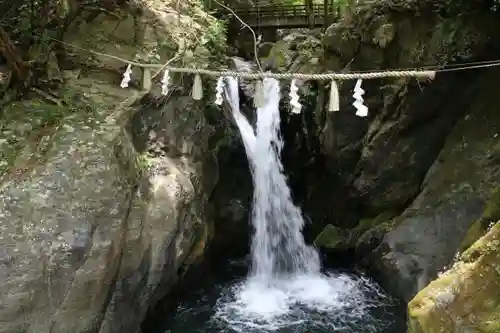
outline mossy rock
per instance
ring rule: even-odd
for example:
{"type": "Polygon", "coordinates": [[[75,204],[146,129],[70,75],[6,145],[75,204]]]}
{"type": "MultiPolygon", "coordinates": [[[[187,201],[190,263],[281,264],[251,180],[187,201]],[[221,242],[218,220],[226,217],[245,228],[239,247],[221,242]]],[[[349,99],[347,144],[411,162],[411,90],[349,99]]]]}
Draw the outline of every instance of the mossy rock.
{"type": "Polygon", "coordinates": [[[492,194],[489,200],[486,205],[482,216],[481,217],[482,220],[497,221],[500,217],[500,187],[498,187],[492,191],[492,194]]]}
{"type": "Polygon", "coordinates": [[[496,223],[488,233],[477,241],[465,252],[454,266],[418,293],[408,305],[408,313],[409,319],[408,324],[410,333],[445,333],[462,332],[493,333],[499,332],[500,322],[500,223],[496,223]]]}
{"type": "Polygon", "coordinates": [[[353,231],[357,234],[362,233],[366,231],[383,223],[387,222],[391,220],[396,216],[397,216],[397,213],[392,211],[385,211],[374,217],[370,217],[362,218],[354,229],[353,231]]]}
{"type": "Polygon", "coordinates": [[[75,110],[70,106],[57,105],[54,103],[37,98],[27,100],[12,102],[3,109],[2,126],[0,132],[0,176],[20,162],[20,159],[26,159],[21,155],[30,155],[37,152],[41,153],[46,147],[44,138],[50,137],[63,118],[70,114],[75,110]]]}
{"type": "Polygon", "coordinates": [[[374,217],[365,218],[361,219],[356,227],[352,231],[353,237],[351,246],[355,248],[356,252],[360,254],[366,253],[375,248],[380,242],[386,233],[393,229],[394,223],[394,218],[398,214],[392,211],[386,211],[374,217]]]}
{"type": "Polygon", "coordinates": [[[496,221],[500,219],[500,187],[498,187],[493,190],[490,198],[485,205],[484,211],[479,219],[474,222],[469,229],[460,247],[460,252],[467,250],[472,244],[486,233],[491,222],[496,221]]]}
{"type": "Polygon", "coordinates": [[[321,232],[314,241],[314,245],[322,248],[331,249],[346,249],[351,242],[352,237],[352,233],[348,230],[339,228],[332,225],[328,224],[321,232]]]}
{"type": "Polygon", "coordinates": [[[274,44],[266,43],[262,50],[266,56],[261,59],[266,68],[276,71],[285,71],[311,73],[320,71],[320,61],[323,51],[320,38],[313,33],[306,35],[298,33],[290,33],[282,39],[274,44]]]}
{"type": "Polygon", "coordinates": [[[394,226],[393,219],[385,222],[378,224],[364,232],[357,240],[355,245],[355,249],[356,253],[360,254],[364,254],[369,252],[375,249],[379,245],[386,233],[392,230],[394,226]]]}

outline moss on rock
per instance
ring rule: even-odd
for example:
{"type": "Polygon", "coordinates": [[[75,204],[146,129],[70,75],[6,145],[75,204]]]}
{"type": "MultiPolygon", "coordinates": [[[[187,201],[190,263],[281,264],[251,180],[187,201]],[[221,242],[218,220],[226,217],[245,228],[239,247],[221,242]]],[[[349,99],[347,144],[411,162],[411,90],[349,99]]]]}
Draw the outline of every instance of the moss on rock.
{"type": "Polygon", "coordinates": [[[357,225],[357,226],[350,230],[341,228],[328,224],[315,239],[314,244],[317,246],[329,249],[351,249],[355,248],[357,252],[363,252],[376,246],[386,233],[390,231],[394,225],[394,218],[397,214],[396,212],[386,211],[374,217],[369,217],[361,219],[357,225]]]}
{"type": "Polygon", "coordinates": [[[397,213],[393,211],[385,211],[374,217],[361,219],[358,224],[353,230],[353,246],[358,254],[363,254],[375,248],[380,242],[384,235],[394,227],[397,213]]]}
{"type": "Polygon", "coordinates": [[[349,230],[339,228],[332,225],[328,224],[315,239],[314,243],[316,246],[328,249],[344,249],[348,246],[351,241],[352,235],[349,230]]]}
{"type": "Polygon", "coordinates": [[[473,223],[469,229],[460,247],[460,252],[467,250],[475,241],[484,235],[487,231],[490,224],[494,221],[498,221],[500,218],[500,187],[496,187],[492,192],[491,196],[487,202],[486,202],[484,210],[480,218],[473,223]]]}
{"type": "Polygon", "coordinates": [[[379,214],[374,217],[370,217],[361,219],[358,224],[354,229],[353,231],[357,234],[363,233],[364,232],[383,223],[387,222],[391,220],[396,216],[397,216],[397,213],[392,211],[386,211],[379,214]]]}
{"type": "Polygon", "coordinates": [[[448,271],[432,282],[412,299],[408,306],[409,319],[408,324],[410,333],[439,333],[466,332],[496,333],[500,325],[500,223],[496,223],[488,233],[476,242],[461,256],[460,260],[448,271]]]}

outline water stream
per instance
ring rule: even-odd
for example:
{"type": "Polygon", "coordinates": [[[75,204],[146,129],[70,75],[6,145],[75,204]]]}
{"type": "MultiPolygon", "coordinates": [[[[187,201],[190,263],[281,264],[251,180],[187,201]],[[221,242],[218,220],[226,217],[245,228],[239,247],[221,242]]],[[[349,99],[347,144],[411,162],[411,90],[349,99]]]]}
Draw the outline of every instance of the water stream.
{"type": "Polygon", "coordinates": [[[164,328],[169,332],[181,333],[198,332],[256,332],[285,332],[400,333],[401,322],[396,314],[396,306],[392,299],[385,295],[374,282],[358,273],[337,271],[322,271],[318,253],[315,248],[306,244],[301,232],[304,222],[300,209],[293,204],[280,159],[280,155],[283,144],[279,131],[280,121],[279,107],[280,89],[278,81],[271,79],[264,80],[266,106],[257,110],[257,121],[255,130],[241,112],[238,91],[238,81],[227,77],[226,94],[229,101],[247,153],[254,184],[254,192],[251,222],[254,228],[251,247],[250,268],[247,276],[235,274],[217,279],[192,299],[182,303],[175,314],[169,317],[164,328]]]}

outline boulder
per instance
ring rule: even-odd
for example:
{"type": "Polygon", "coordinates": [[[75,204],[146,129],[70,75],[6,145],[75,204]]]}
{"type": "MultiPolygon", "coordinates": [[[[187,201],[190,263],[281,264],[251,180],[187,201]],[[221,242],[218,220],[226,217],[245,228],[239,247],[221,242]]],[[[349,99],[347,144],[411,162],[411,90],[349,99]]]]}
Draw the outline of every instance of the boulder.
{"type": "Polygon", "coordinates": [[[495,107],[500,101],[491,80],[500,73],[496,70],[483,74],[470,84],[470,100],[464,116],[459,120],[448,137],[441,152],[424,179],[421,192],[406,210],[395,220],[394,229],[385,236],[383,242],[377,248],[372,258],[372,263],[384,285],[393,293],[408,301],[420,290],[433,280],[442,269],[453,260],[472,224],[483,216],[482,223],[491,221],[488,216],[495,218],[497,214],[483,213],[485,209],[492,210],[491,205],[485,205],[489,198],[494,197],[495,191],[499,184],[499,173],[498,162],[500,155],[498,143],[498,130],[500,126],[500,119],[495,107]]]}
{"type": "Polygon", "coordinates": [[[387,232],[393,228],[394,223],[394,219],[398,214],[390,211],[386,211],[374,217],[365,218],[361,219],[355,227],[351,229],[341,228],[331,224],[326,225],[314,240],[314,244],[319,247],[328,250],[345,251],[354,249],[356,254],[361,258],[377,247],[387,232]]]}
{"type": "Polygon", "coordinates": [[[464,332],[477,333],[491,333],[500,332],[500,223],[496,223],[487,234],[472,245],[451,268],[418,293],[408,304],[408,317],[409,333],[437,333],[441,332],[452,333],[464,332]]]}
{"type": "Polygon", "coordinates": [[[318,247],[330,250],[344,250],[348,248],[352,238],[352,235],[350,231],[336,227],[330,224],[328,224],[316,238],[314,241],[314,245],[318,247]]]}

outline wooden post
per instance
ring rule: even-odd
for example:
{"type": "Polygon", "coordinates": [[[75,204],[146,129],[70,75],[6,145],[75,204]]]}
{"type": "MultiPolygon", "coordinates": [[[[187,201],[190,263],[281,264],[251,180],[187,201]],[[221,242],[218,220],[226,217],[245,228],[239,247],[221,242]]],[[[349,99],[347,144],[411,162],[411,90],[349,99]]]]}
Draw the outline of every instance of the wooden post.
{"type": "Polygon", "coordinates": [[[323,3],[324,9],[323,7],[323,11],[324,23],[323,21],[324,30],[326,30],[328,28],[329,24],[329,2],[331,1],[327,0],[324,0],[323,3]]]}
{"type": "Polygon", "coordinates": [[[314,4],[313,5],[313,0],[305,0],[306,11],[307,13],[308,21],[310,28],[314,28],[314,12],[313,8],[314,4]]]}

